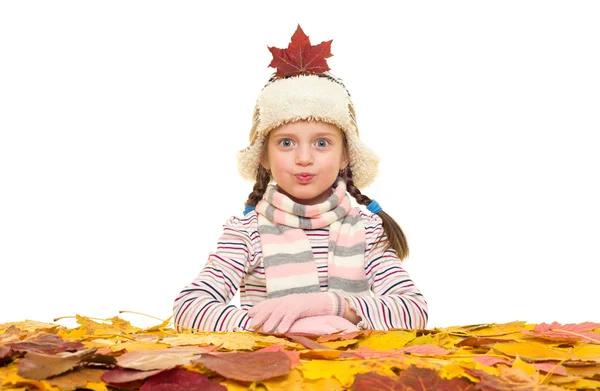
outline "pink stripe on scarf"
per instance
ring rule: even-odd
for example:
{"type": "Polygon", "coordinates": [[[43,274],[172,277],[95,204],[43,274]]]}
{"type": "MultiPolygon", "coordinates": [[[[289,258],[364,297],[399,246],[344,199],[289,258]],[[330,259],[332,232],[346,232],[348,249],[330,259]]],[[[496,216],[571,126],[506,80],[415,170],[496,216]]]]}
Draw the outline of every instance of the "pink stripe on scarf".
{"type": "Polygon", "coordinates": [[[328,274],[345,279],[352,280],[361,280],[365,279],[364,268],[353,268],[345,267],[333,264],[330,264],[329,267],[328,274]]]}
{"type": "Polygon", "coordinates": [[[306,217],[313,217],[316,215],[321,213],[322,211],[318,204],[314,205],[306,205],[306,217]]]}
{"type": "Polygon", "coordinates": [[[286,244],[291,243],[302,240],[305,240],[306,236],[303,231],[297,230],[289,230],[280,235],[276,234],[261,234],[261,241],[267,244],[286,244]]]}
{"type": "Polygon", "coordinates": [[[311,262],[305,262],[303,263],[293,263],[285,264],[274,266],[269,267],[269,278],[275,278],[296,276],[303,275],[311,275],[317,272],[316,265],[311,262]]]}

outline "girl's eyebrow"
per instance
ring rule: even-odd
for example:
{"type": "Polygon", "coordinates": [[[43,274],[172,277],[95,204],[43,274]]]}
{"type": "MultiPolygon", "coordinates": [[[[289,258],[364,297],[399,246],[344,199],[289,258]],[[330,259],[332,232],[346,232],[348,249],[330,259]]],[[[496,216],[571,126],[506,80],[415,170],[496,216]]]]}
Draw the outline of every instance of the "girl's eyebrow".
{"type": "MultiPolygon", "coordinates": [[[[330,132],[324,131],[326,132],[319,132],[312,136],[317,137],[326,136],[331,137],[336,137],[336,135],[334,132],[330,132]]],[[[276,137],[291,137],[289,138],[297,137],[297,133],[280,133],[273,136],[276,137]]]]}

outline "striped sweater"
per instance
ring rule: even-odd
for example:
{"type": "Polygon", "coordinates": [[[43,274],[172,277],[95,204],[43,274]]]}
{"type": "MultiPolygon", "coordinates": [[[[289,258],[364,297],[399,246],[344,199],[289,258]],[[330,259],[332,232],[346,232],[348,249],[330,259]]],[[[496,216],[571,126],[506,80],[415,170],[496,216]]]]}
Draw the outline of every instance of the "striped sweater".
{"type": "MultiPolygon", "coordinates": [[[[197,277],[178,294],[174,302],[174,322],[178,330],[190,328],[212,331],[240,331],[248,328],[250,321],[248,310],[255,304],[266,299],[266,286],[257,213],[253,211],[242,218],[230,217],[223,226],[223,232],[218,241],[217,250],[209,255],[207,263],[197,277]],[[241,309],[229,303],[239,288],[241,309]]],[[[394,249],[383,250],[383,245],[373,246],[377,238],[384,233],[380,216],[358,209],[364,224],[366,244],[365,255],[365,271],[372,295],[366,296],[346,296],[350,305],[361,319],[357,326],[361,329],[425,328],[428,316],[427,302],[401,265],[394,249]]],[[[321,292],[328,290],[327,254],[328,250],[328,226],[321,229],[305,229],[317,266],[321,292]]],[[[388,238],[384,235],[383,243],[388,238]]]]}

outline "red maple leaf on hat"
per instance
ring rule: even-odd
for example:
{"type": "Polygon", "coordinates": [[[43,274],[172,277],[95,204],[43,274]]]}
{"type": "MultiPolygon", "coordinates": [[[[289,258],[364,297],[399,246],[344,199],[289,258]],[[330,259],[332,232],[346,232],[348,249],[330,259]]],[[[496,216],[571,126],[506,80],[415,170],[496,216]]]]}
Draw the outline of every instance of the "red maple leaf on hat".
{"type": "Polygon", "coordinates": [[[294,76],[302,74],[320,74],[330,70],[325,59],[332,56],[331,51],[331,46],[332,40],[322,42],[314,47],[310,42],[309,37],[305,35],[299,24],[297,29],[293,35],[287,49],[283,49],[267,46],[273,57],[269,67],[277,68],[276,76],[282,78],[288,76],[294,76]]]}

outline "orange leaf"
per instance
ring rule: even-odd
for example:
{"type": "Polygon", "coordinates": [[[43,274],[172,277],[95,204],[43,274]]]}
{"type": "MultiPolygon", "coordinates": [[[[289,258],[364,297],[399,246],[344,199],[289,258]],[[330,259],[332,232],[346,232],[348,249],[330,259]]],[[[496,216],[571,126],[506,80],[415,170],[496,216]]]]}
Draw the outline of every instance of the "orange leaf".
{"type": "Polygon", "coordinates": [[[249,352],[247,353],[237,353],[207,354],[202,355],[196,362],[202,363],[207,368],[227,378],[242,381],[258,381],[284,375],[289,373],[291,368],[291,360],[284,352],[249,352]]]}

